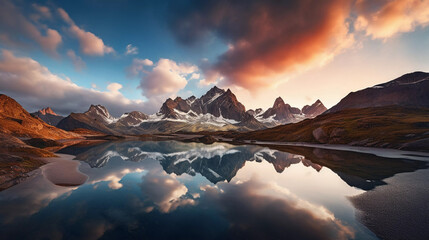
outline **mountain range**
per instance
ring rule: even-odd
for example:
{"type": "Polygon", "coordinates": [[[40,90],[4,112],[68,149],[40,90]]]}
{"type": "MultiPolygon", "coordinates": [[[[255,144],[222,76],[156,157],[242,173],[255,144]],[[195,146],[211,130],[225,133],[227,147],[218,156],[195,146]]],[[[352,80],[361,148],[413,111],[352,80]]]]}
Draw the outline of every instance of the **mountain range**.
{"type": "Polygon", "coordinates": [[[288,123],[297,122],[307,118],[313,118],[327,110],[319,99],[311,106],[305,106],[302,110],[297,108],[292,107],[284,102],[280,97],[276,99],[272,107],[264,111],[262,109],[252,110],[246,110],[245,106],[239,102],[230,89],[224,90],[214,86],[205,94],[199,98],[192,96],[185,99],[178,97],[174,99],[168,98],[162,105],[160,109],[157,113],[149,115],[136,111],[124,114],[118,118],[111,116],[106,108],[100,105],[91,105],[87,112],[81,113],[72,113],[68,116],[62,119],[50,110],[45,109],[33,114],[34,115],[59,128],[70,131],[80,128],[88,129],[109,134],[144,134],[181,132],[218,131],[226,131],[230,130],[243,132],[262,129],[288,123]],[[61,120],[55,125],[54,118],[61,120]]]}
{"type": "Polygon", "coordinates": [[[280,97],[276,99],[272,107],[267,109],[246,110],[231,91],[214,87],[199,98],[192,96],[186,99],[179,97],[166,100],[157,113],[149,115],[135,111],[123,114],[119,119],[111,116],[106,108],[100,105],[93,105],[84,113],[73,113],[63,118],[48,107],[31,115],[14,100],[6,95],[0,95],[0,134],[21,138],[41,138],[52,139],[79,138],[83,136],[71,132],[81,133],[87,131],[115,135],[132,135],[189,132],[212,135],[210,142],[217,141],[213,136],[218,135],[239,141],[248,140],[342,144],[376,147],[384,147],[427,151],[429,144],[429,96],[429,73],[413,72],[402,76],[391,81],[348,94],[336,105],[327,111],[320,99],[311,105],[299,109],[286,104],[280,97]],[[46,123],[42,119],[52,124],[62,118],[55,127],[46,123]]]}

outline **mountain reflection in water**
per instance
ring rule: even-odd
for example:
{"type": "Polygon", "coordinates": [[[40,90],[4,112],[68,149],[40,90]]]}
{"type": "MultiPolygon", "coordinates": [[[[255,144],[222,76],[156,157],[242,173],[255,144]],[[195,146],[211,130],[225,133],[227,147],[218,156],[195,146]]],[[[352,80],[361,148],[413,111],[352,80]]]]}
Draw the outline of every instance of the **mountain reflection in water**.
{"type": "Polygon", "coordinates": [[[219,143],[209,145],[171,141],[159,142],[131,142],[111,142],[89,147],[71,147],[61,150],[61,153],[71,154],[81,161],[80,171],[88,176],[87,182],[81,186],[70,188],[53,185],[40,175],[0,193],[0,238],[5,239],[126,239],[142,238],[157,239],[357,239],[377,239],[375,235],[355,219],[355,210],[347,198],[384,184],[384,180],[398,173],[415,171],[427,167],[425,162],[388,159],[365,154],[307,148],[283,147],[278,149],[247,145],[237,146],[219,143]]]}

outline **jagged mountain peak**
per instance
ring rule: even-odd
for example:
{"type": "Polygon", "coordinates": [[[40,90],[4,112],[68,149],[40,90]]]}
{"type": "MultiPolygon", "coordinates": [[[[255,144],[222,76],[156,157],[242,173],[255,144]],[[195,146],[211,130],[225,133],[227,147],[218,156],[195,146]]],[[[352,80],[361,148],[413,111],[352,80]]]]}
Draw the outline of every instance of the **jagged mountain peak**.
{"type": "Polygon", "coordinates": [[[280,97],[277,97],[273,105],[273,108],[277,108],[282,106],[285,105],[286,105],[283,99],[279,96],[280,97]]]}
{"type": "Polygon", "coordinates": [[[56,114],[50,107],[48,107],[40,110],[31,114],[33,116],[39,117],[41,119],[45,122],[53,126],[55,126],[65,117],[56,114]]]}
{"type": "Polygon", "coordinates": [[[110,117],[110,113],[108,112],[107,108],[103,106],[98,104],[99,105],[91,105],[87,112],[85,113],[96,113],[103,116],[108,117],[110,117]]]}
{"type": "Polygon", "coordinates": [[[193,95],[189,97],[185,100],[194,100],[197,98],[193,95]]]}
{"type": "Polygon", "coordinates": [[[212,87],[209,91],[206,92],[209,93],[222,93],[227,92],[223,89],[219,88],[216,86],[212,87]]]}
{"type": "Polygon", "coordinates": [[[141,112],[137,111],[131,111],[133,112],[125,113],[120,117],[116,123],[117,125],[132,126],[137,126],[143,122],[144,120],[148,119],[148,116],[145,114],[141,112]]]}
{"type": "Polygon", "coordinates": [[[311,105],[307,105],[302,108],[302,113],[306,115],[308,117],[312,118],[321,114],[327,110],[327,109],[323,104],[319,98],[318,100],[311,105]]]}
{"type": "Polygon", "coordinates": [[[83,113],[89,117],[102,122],[109,124],[115,121],[115,118],[111,116],[109,112],[106,107],[103,106],[98,104],[99,105],[91,105],[87,112],[83,113]]]}
{"type": "Polygon", "coordinates": [[[192,106],[192,104],[198,99],[193,95],[189,97],[184,101],[186,101],[188,105],[192,106]]]}
{"type": "Polygon", "coordinates": [[[96,105],[92,104],[91,104],[88,110],[89,111],[96,110],[100,109],[107,110],[103,105],[97,104],[96,105]]]}
{"type": "Polygon", "coordinates": [[[224,92],[221,96],[224,96],[232,99],[236,101],[238,101],[234,93],[229,89],[226,89],[228,90],[224,92]]]}
{"type": "Polygon", "coordinates": [[[220,88],[215,85],[216,86],[214,86],[208,91],[212,90],[217,91],[224,91],[224,90],[220,88]]]}
{"type": "Polygon", "coordinates": [[[204,105],[212,102],[217,98],[225,93],[225,90],[219,88],[215,86],[214,86],[205,94],[200,98],[202,104],[204,105]]]}
{"type": "Polygon", "coordinates": [[[45,107],[47,108],[44,108],[38,111],[39,114],[44,115],[50,114],[51,115],[57,116],[59,115],[55,113],[50,107],[45,107]]]}
{"type": "Polygon", "coordinates": [[[295,108],[291,108],[291,106],[290,105],[285,103],[281,97],[277,97],[275,101],[274,102],[273,106],[263,113],[262,118],[269,119],[267,118],[272,118],[278,121],[287,122],[293,122],[295,118],[293,114],[300,114],[300,109],[298,113],[295,108]]]}

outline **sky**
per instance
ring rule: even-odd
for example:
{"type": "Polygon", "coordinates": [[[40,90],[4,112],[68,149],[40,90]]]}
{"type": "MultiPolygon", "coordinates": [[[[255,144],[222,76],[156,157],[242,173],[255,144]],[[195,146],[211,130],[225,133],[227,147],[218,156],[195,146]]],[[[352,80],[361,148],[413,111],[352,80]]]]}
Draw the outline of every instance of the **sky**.
{"type": "Polygon", "coordinates": [[[221,0],[145,1],[133,0],[113,1],[90,0],[60,1],[45,0],[41,1],[0,0],[0,92],[14,98],[30,112],[49,106],[62,115],[86,111],[91,104],[103,104],[115,116],[134,110],[149,114],[157,112],[166,98],[179,96],[186,98],[192,95],[199,97],[215,85],[225,89],[230,88],[247,109],[270,107],[279,95],[292,106],[301,107],[320,99],[329,109],[350,92],[388,81],[410,72],[419,71],[429,71],[429,0],[251,0],[233,1],[221,0]]]}

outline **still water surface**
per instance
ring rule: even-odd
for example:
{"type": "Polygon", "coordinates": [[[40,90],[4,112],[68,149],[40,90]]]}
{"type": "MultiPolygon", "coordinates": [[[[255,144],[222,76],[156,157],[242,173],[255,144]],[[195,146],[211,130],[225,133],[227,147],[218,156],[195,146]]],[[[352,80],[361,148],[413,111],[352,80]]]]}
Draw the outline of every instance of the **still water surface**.
{"type": "MultiPolygon", "coordinates": [[[[389,237],[392,231],[370,220],[376,219],[376,211],[366,212],[365,206],[378,207],[376,201],[366,198],[366,194],[377,194],[380,189],[387,192],[383,199],[391,197],[385,189],[398,176],[420,176],[419,184],[426,186],[429,182],[426,162],[384,158],[367,154],[299,147],[266,147],[247,145],[237,146],[221,143],[209,145],[171,141],[159,142],[112,142],[90,147],[71,147],[61,150],[61,153],[74,155],[81,163],[76,172],[78,183],[62,181],[43,170],[25,182],[0,192],[0,239],[7,239],[375,239],[389,237]]],[[[426,187],[417,189],[422,196],[424,206],[429,191],[426,187]]],[[[426,221],[429,208],[421,210],[422,219],[416,221],[426,221]]],[[[399,234],[412,230],[420,234],[426,234],[422,229],[402,229],[399,234]]],[[[399,216],[388,216],[393,219],[399,216]]]]}

